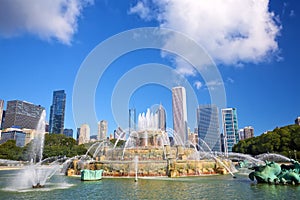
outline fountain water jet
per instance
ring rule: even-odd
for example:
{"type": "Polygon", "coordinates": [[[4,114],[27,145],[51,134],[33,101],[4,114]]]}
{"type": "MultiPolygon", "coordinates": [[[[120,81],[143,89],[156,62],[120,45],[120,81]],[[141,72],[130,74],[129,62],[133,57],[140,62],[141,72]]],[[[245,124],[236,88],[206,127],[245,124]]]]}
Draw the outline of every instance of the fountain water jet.
{"type": "Polygon", "coordinates": [[[274,160],[279,159],[277,160],[283,161],[290,162],[291,159],[285,156],[279,154],[273,153],[265,153],[263,154],[257,155],[256,158],[263,161],[268,160],[272,158],[274,160]]]}
{"type": "Polygon", "coordinates": [[[31,149],[30,147],[29,157],[30,165],[21,170],[17,175],[17,176],[12,182],[11,187],[15,189],[25,189],[33,187],[33,188],[42,187],[44,186],[48,178],[51,178],[59,168],[59,162],[55,161],[47,165],[41,165],[53,158],[48,158],[44,160],[43,159],[44,140],[45,136],[45,121],[46,113],[43,109],[41,116],[37,125],[34,138],[31,143],[31,149]]]}
{"type": "Polygon", "coordinates": [[[135,182],[139,181],[138,180],[138,157],[137,154],[134,158],[135,168],[135,182]]]}

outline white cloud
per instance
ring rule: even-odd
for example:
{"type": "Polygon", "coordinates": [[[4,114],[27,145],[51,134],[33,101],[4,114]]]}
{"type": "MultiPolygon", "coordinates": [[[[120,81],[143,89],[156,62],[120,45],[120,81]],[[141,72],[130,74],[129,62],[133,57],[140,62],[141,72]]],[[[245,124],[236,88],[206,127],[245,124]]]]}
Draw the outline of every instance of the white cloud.
{"type": "MultiPolygon", "coordinates": [[[[193,86],[198,90],[202,89],[201,88],[210,90],[214,90],[224,85],[224,83],[222,81],[218,80],[212,80],[207,82],[203,84],[201,81],[197,80],[193,83],[193,86]]],[[[232,78],[231,80],[233,81],[232,78]]],[[[231,83],[233,83],[232,81],[231,83]]]]}
{"type": "Polygon", "coordinates": [[[234,83],[234,80],[232,78],[228,77],[227,80],[228,83],[234,83]]]}
{"type": "Polygon", "coordinates": [[[206,82],[206,84],[205,84],[208,89],[210,90],[214,90],[219,87],[223,85],[223,82],[217,80],[214,80],[206,82]]]}
{"type": "Polygon", "coordinates": [[[176,72],[181,75],[186,77],[191,76],[196,76],[197,73],[193,66],[181,58],[179,57],[175,57],[176,72]]]}
{"type": "Polygon", "coordinates": [[[280,32],[281,27],[278,23],[277,17],[274,13],[269,11],[269,0],[212,0],[208,1],[200,0],[195,1],[187,0],[157,0],[147,1],[143,0],[138,2],[134,8],[139,7],[142,3],[142,10],[147,10],[147,12],[132,12],[140,15],[141,18],[148,19],[154,16],[159,23],[161,27],[171,28],[186,34],[203,46],[212,58],[218,63],[229,65],[237,65],[241,63],[257,63],[265,61],[271,56],[277,53],[278,49],[277,38],[280,32]],[[158,9],[152,10],[153,7],[158,9]]]}
{"type": "Polygon", "coordinates": [[[21,34],[28,33],[36,35],[42,39],[47,40],[55,39],[65,44],[71,44],[72,38],[77,30],[77,22],[78,18],[81,14],[83,7],[94,2],[91,0],[42,0],[44,1],[36,0],[2,0],[0,7],[0,36],[5,37],[10,37],[17,36],[21,34]]]}
{"type": "Polygon", "coordinates": [[[295,15],[295,11],[293,10],[291,10],[289,15],[290,17],[294,17],[295,15]]]}
{"type": "Polygon", "coordinates": [[[196,81],[195,80],[194,85],[198,90],[203,86],[201,82],[200,81],[196,81]]]}
{"type": "Polygon", "coordinates": [[[136,5],[130,8],[129,13],[130,14],[136,14],[138,15],[143,19],[147,21],[151,20],[152,19],[154,18],[150,15],[151,13],[150,14],[150,9],[147,5],[147,2],[144,0],[142,1],[138,1],[136,5]]]}

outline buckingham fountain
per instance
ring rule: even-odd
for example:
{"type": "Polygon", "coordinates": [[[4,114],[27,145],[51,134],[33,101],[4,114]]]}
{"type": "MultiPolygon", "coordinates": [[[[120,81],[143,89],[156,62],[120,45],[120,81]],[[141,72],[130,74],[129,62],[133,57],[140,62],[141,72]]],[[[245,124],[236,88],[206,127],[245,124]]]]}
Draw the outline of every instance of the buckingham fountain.
{"type": "Polygon", "coordinates": [[[232,152],[225,155],[219,152],[212,152],[209,147],[204,141],[200,139],[203,146],[189,142],[184,143],[179,136],[174,130],[170,129],[163,130],[158,127],[158,116],[156,112],[151,112],[149,108],[146,113],[139,114],[137,130],[131,130],[123,131],[118,137],[115,144],[107,140],[96,142],[89,148],[85,155],[72,158],[65,162],[64,166],[64,170],[67,175],[79,175],[81,170],[103,170],[103,175],[107,177],[135,177],[136,182],[138,177],[149,177],[153,176],[158,177],[171,177],[194,176],[212,175],[221,174],[230,174],[235,178],[234,172],[247,174],[251,180],[255,180],[259,183],[265,183],[300,184],[300,163],[278,154],[270,153],[261,154],[255,157],[245,154],[232,152]],[[117,146],[121,140],[126,141],[121,148],[117,146]],[[272,161],[284,162],[285,164],[280,165],[272,161]]]}
{"type": "Polygon", "coordinates": [[[239,171],[246,169],[250,179],[255,180],[259,183],[290,184],[300,184],[300,166],[299,162],[290,159],[281,155],[268,153],[253,157],[249,155],[238,153],[230,153],[226,156],[221,153],[211,151],[204,142],[205,148],[191,142],[183,143],[178,134],[171,129],[162,130],[158,128],[158,116],[148,109],[146,113],[140,114],[138,118],[138,126],[137,130],[128,130],[121,133],[114,144],[107,140],[95,142],[88,150],[85,155],[77,156],[72,158],[58,157],[43,159],[43,155],[45,128],[45,112],[43,112],[34,137],[29,154],[29,164],[18,172],[15,177],[11,182],[7,190],[22,190],[30,188],[40,188],[44,187],[47,181],[58,171],[69,176],[75,175],[79,175],[83,172],[87,173],[101,171],[101,176],[110,177],[132,177],[137,181],[139,177],[178,177],[211,175],[224,174],[230,174],[235,177],[233,173],[238,172],[235,165],[240,166],[239,171]],[[275,160],[286,163],[281,165],[269,160],[275,160]],[[118,144],[122,140],[126,142],[120,148],[118,144]],[[204,149],[209,149],[209,151],[205,151],[204,149]]]}
{"type": "Polygon", "coordinates": [[[95,170],[103,169],[103,175],[106,176],[118,177],[123,176],[127,177],[156,176],[176,177],[185,176],[194,176],[232,173],[234,169],[232,161],[224,157],[215,155],[211,152],[202,151],[198,146],[191,143],[183,143],[178,134],[171,129],[162,130],[158,128],[158,116],[148,109],[146,113],[139,114],[138,119],[138,125],[137,130],[127,130],[120,134],[114,145],[107,140],[94,143],[88,150],[86,155],[69,160],[65,168],[68,175],[80,174],[80,170],[86,169],[95,170]],[[118,142],[127,139],[123,147],[118,147],[118,142]]]}

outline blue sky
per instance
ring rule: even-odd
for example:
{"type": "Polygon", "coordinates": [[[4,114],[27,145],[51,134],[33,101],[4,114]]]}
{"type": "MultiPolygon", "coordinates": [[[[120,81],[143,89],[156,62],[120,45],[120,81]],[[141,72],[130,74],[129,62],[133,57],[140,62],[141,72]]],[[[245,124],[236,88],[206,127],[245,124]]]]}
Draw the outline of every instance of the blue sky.
{"type": "MultiPolygon", "coordinates": [[[[201,75],[195,72],[191,66],[173,55],[167,54],[157,49],[144,49],[131,52],[116,59],[106,70],[99,81],[95,95],[95,112],[99,120],[104,119],[108,121],[110,134],[117,126],[111,111],[111,101],[112,91],[121,77],[136,66],[149,63],[160,63],[171,67],[192,85],[198,100],[199,104],[207,104],[211,102],[208,90],[223,84],[226,94],[227,107],[236,107],[238,112],[239,128],[250,125],[255,128],[255,135],[259,135],[266,130],[271,130],[278,126],[282,126],[293,123],[295,118],[300,114],[298,83],[300,71],[298,61],[300,49],[300,26],[299,22],[300,12],[299,2],[295,0],[285,1],[266,0],[262,1],[223,1],[218,0],[210,1],[193,1],[189,0],[177,1],[158,0],[110,1],[101,0],[89,1],[43,1],[29,0],[25,1],[11,0],[1,0],[0,5],[0,66],[1,82],[0,99],[7,101],[16,99],[28,101],[45,107],[49,118],[49,110],[52,99],[52,91],[63,89],[67,92],[66,116],[65,127],[76,129],[73,117],[72,100],[73,86],[80,67],[91,51],[99,44],[109,38],[124,31],[136,28],[149,27],[160,27],[173,29],[181,32],[197,42],[203,48],[216,64],[223,79],[223,83],[215,82],[206,83],[201,75]]],[[[145,112],[148,107],[161,103],[167,110],[167,126],[172,128],[172,112],[171,91],[159,84],[147,84],[135,91],[130,99],[129,107],[136,107],[137,113],[145,112]]],[[[192,111],[188,110],[189,126],[193,130],[195,126],[195,107],[192,111]]],[[[96,124],[91,124],[92,134],[96,134],[96,124]]]]}

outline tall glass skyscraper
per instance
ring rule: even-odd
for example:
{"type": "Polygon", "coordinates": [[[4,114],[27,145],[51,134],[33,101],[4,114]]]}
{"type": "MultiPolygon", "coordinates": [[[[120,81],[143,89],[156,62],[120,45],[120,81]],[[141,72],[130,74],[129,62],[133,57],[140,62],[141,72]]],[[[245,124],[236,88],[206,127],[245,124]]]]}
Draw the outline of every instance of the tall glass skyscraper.
{"type": "Polygon", "coordinates": [[[130,108],[129,111],[129,133],[131,133],[131,132],[136,130],[136,109],[134,108],[130,108]]]}
{"type": "Polygon", "coordinates": [[[186,96],[186,92],[184,87],[179,86],[177,87],[172,88],[172,99],[173,119],[173,128],[174,130],[179,136],[183,145],[185,145],[188,139],[187,122],[187,111],[186,96]]]}
{"type": "Polygon", "coordinates": [[[52,133],[59,134],[63,134],[64,126],[65,107],[66,101],[66,95],[64,90],[60,90],[58,91],[54,91],[53,94],[53,99],[52,104],[50,108],[50,113],[49,132],[52,133]]]}
{"type": "Polygon", "coordinates": [[[2,121],[4,106],[4,100],[1,100],[0,98],[0,131],[1,129],[2,125],[2,121]]]}
{"type": "Polygon", "coordinates": [[[222,120],[223,128],[224,142],[224,146],[225,156],[228,152],[232,152],[232,147],[239,142],[239,133],[238,126],[237,113],[236,108],[224,108],[226,109],[222,109],[222,120]]]}
{"type": "Polygon", "coordinates": [[[200,105],[197,109],[197,125],[198,127],[197,132],[198,130],[199,145],[201,145],[203,149],[207,151],[212,150],[210,151],[215,151],[220,152],[221,150],[220,140],[219,121],[219,114],[217,106],[213,105],[200,105]],[[204,143],[203,145],[203,141],[209,146],[207,147],[204,143]]]}

